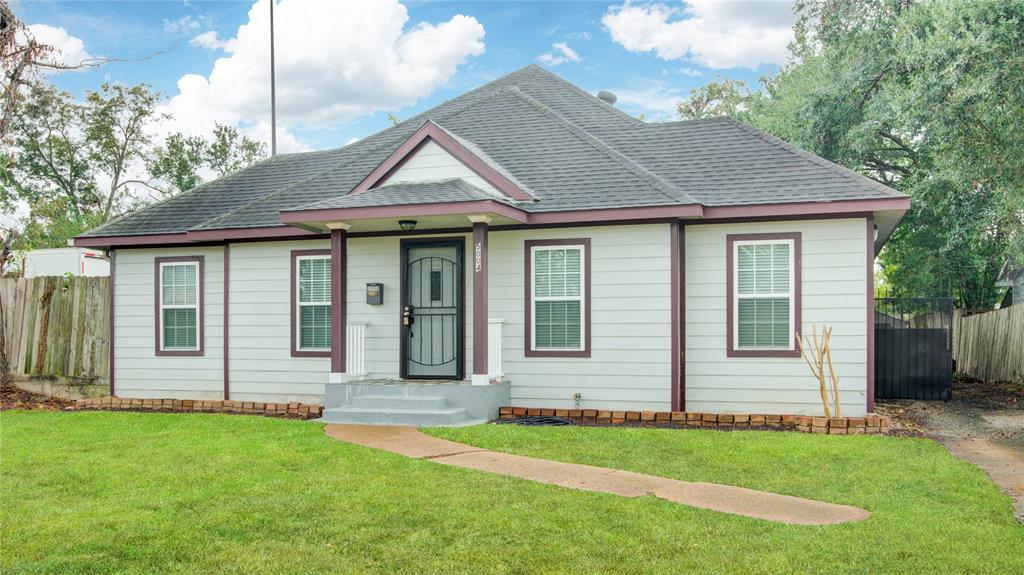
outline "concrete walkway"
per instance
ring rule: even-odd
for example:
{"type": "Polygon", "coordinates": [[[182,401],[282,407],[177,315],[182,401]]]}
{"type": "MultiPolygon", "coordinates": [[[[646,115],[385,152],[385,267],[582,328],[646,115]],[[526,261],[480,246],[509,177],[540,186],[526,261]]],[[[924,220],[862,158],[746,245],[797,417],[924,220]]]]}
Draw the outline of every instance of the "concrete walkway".
{"type": "Polygon", "coordinates": [[[871,514],[859,508],[737,487],[701,482],[688,482],[601,467],[560,462],[496,452],[429,436],[409,427],[342,425],[326,425],[326,434],[332,438],[442,464],[473,469],[581,490],[609,493],[630,497],[650,495],[685,505],[789,524],[808,525],[824,525],[864,520],[871,514]]]}

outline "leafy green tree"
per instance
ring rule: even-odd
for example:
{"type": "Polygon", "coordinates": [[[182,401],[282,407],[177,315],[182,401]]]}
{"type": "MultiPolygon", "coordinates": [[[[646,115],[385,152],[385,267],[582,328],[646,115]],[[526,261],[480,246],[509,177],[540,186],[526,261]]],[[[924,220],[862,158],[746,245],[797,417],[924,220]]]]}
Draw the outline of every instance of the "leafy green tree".
{"type": "Polygon", "coordinates": [[[699,119],[722,116],[729,116],[742,120],[749,120],[751,108],[756,106],[760,94],[750,90],[745,81],[721,78],[691,92],[686,99],[678,104],[678,115],[684,119],[699,119]]]}
{"type": "Polygon", "coordinates": [[[150,155],[147,166],[150,175],[167,184],[159,188],[160,194],[167,197],[190,189],[203,182],[199,172],[203,164],[206,150],[206,142],[203,138],[195,136],[185,136],[180,133],[174,133],[167,137],[163,145],[155,148],[150,155]]]}
{"type": "Polygon", "coordinates": [[[76,102],[69,94],[46,84],[37,84],[32,86],[20,103],[11,124],[12,160],[0,169],[0,207],[12,211],[20,202],[28,205],[30,213],[19,240],[18,249],[37,247],[59,247],[66,244],[66,239],[137,207],[140,201],[133,191],[134,185],[147,185],[146,181],[129,175],[136,172],[150,143],[149,127],[160,115],[154,110],[159,97],[145,85],[126,87],[106,84],[98,91],[88,91],[84,103],[76,102]]]}
{"type": "Polygon", "coordinates": [[[164,144],[153,149],[147,164],[150,175],[164,183],[159,189],[161,195],[168,197],[195,187],[203,181],[201,172],[206,169],[221,177],[245,167],[267,156],[267,145],[240,134],[236,128],[217,123],[209,139],[198,136],[185,136],[179,132],[169,135],[164,144]]]}
{"type": "Polygon", "coordinates": [[[211,141],[206,144],[205,162],[220,178],[245,167],[267,156],[267,147],[265,143],[254,140],[239,133],[237,128],[217,123],[214,128],[211,141]]]}
{"type": "Polygon", "coordinates": [[[95,169],[109,178],[110,182],[105,194],[103,209],[103,221],[107,221],[121,208],[136,203],[130,193],[132,184],[148,185],[148,181],[129,178],[128,173],[134,163],[143,163],[151,142],[149,127],[156,120],[167,120],[169,116],[157,113],[156,107],[161,96],[145,84],[128,87],[116,84],[103,83],[99,91],[88,91],[82,111],[83,126],[89,150],[89,159],[95,169]]]}
{"type": "Polygon", "coordinates": [[[953,295],[961,306],[975,308],[991,307],[1001,295],[994,283],[1002,263],[1024,259],[1024,105],[1024,1],[988,2],[915,2],[908,0],[803,0],[798,3],[791,63],[775,76],[762,79],[762,93],[747,94],[718,85],[706,93],[732,103],[720,109],[777,136],[911,195],[913,206],[879,258],[888,284],[895,295],[953,295]]]}

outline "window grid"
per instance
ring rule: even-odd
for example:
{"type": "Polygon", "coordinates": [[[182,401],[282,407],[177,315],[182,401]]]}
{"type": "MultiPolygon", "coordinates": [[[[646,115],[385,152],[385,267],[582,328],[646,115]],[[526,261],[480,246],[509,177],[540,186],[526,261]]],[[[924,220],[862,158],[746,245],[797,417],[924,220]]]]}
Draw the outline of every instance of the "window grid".
{"type": "Polygon", "coordinates": [[[331,326],[331,265],[330,256],[301,256],[296,258],[297,274],[296,288],[297,292],[296,300],[298,321],[296,326],[298,351],[330,351],[332,339],[331,326]]]}
{"type": "Polygon", "coordinates": [[[179,262],[160,264],[161,278],[160,300],[161,312],[161,350],[198,351],[198,304],[199,300],[198,285],[198,262],[179,262]]]}
{"type": "Polygon", "coordinates": [[[748,241],[736,241],[733,246],[735,267],[734,271],[735,301],[734,330],[736,334],[735,349],[750,350],[794,350],[794,252],[795,248],[793,240],[752,240],[748,241]]]}
{"type": "Polygon", "coordinates": [[[561,245],[549,247],[532,247],[532,325],[532,349],[550,351],[578,351],[584,348],[585,335],[584,304],[584,245],[561,245]]]}

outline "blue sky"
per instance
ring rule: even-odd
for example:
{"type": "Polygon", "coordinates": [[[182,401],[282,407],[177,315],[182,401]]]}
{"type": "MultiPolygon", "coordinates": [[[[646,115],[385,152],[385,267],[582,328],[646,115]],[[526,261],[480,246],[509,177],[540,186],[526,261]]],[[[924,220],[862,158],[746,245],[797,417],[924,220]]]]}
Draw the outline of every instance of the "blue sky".
{"type": "MultiPolygon", "coordinates": [[[[671,119],[673,105],[690,90],[718,77],[745,79],[751,84],[783,63],[792,15],[786,2],[636,3],[608,2],[437,2],[385,0],[322,3],[309,0],[280,0],[276,6],[280,147],[286,151],[336,147],[389,126],[389,111],[403,119],[483,83],[531,63],[539,63],[589,91],[610,90],[619,95],[619,108],[653,121],[671,119]]],[[[255,2],[205,2],[195,0],[155,2],[79,2],[25,1],[13,7],[40,38],[58,45],[68,61],[88,55],[129,60],[154,55],[142,61],[112,62],[97,69],[52,75],[54,83],[78,96],[105,81],[133,84],[146,81],[166,96],[165,110],[175,116],[160,131],[204,132],[216,121],[234,124],[256,137],[265,138],[268,131],[269,95],[266,79],[266,0],[255,2]]]]}

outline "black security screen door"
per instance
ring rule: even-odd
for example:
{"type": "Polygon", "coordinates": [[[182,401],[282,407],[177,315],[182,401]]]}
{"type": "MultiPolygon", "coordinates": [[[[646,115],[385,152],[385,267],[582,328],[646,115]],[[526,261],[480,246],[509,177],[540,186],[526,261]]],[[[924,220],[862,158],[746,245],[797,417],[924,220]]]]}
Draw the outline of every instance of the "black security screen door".
{"type": "Polygon", "coordinates": [[[462,331],[463,305],[463,245],[461,241],[405,242],[402,251],[403,280],[402,293],[402,377],[414,379],[463,379],[463,335],[462,331]]]}

